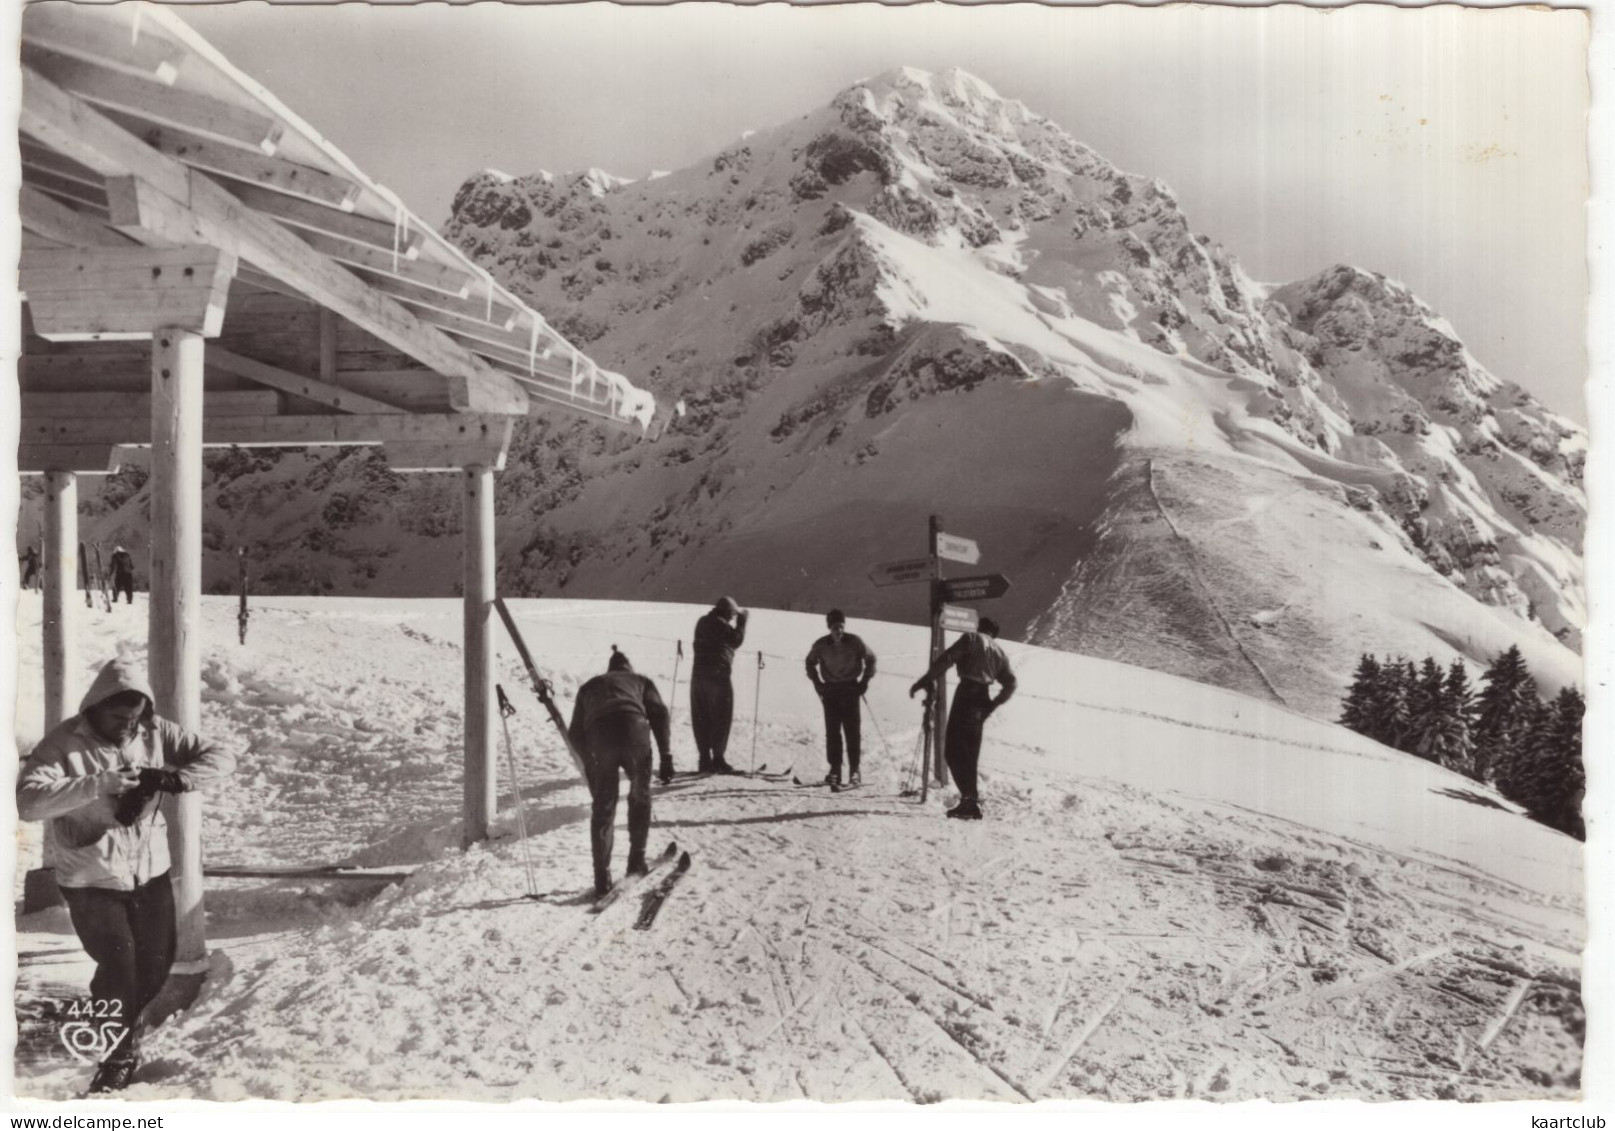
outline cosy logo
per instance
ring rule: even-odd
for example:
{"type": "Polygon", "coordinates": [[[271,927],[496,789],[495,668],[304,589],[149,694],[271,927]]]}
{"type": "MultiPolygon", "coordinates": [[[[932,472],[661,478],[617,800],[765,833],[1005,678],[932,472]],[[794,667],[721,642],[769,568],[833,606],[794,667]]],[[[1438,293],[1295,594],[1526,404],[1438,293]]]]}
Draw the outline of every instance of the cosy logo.
{"type": "Polygon", "coordinates": [[[75,1020],[64,1023],[60,1030],[60,1039],[70,1054],[82,1064],[98,1063],[119,1046],[128,1035],[128,1027],[118,1021],[75,1020]]]}

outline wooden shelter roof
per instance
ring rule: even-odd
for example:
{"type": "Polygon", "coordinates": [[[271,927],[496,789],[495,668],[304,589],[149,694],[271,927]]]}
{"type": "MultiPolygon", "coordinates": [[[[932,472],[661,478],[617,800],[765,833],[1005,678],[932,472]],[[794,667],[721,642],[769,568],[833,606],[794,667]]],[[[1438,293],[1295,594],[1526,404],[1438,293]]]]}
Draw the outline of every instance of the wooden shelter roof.
{"type": "Polygon", "coordinates": [[[138,4],[99,5],[47,2],[28,5],[22,17],[21,195],[22,287],[26,301],[19,470],[104,470],[103,447],[151,442],[137,400],[150,391],[149,347],[131,346],[173,310],[195,308],[196,330],[206,336],[205,444],[382,443],[397,467],[448,465],[433,456],[459,433],[497,441],[501,460],[512,417],[567,409],[640,433],[654,429],[656,405],[649,393],[599,366],[268,92],[236,68],[169,10],[138,4]]]}

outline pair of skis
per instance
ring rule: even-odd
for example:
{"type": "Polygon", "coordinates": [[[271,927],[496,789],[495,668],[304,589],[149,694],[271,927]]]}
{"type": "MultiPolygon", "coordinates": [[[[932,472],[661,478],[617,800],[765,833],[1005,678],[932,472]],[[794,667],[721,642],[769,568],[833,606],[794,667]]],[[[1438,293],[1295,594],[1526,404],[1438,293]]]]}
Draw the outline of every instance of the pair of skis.
{"type": "Polygon", "coordinates": [[[664,875],[644,894],[639,913],[633,925],[635,930],[649,930],[666,900],[691,867],[692,859],[688,851],[680,852],[674,840],[656,860],[650,863],[648,873],[642,877],[626,877],[597,899],[590,909],[591,914],[601,914],[616,903],[626,894],[639,888],[670,866],[671,870],[664,875]]]}
{"type": "Polygon", "coordinates": [[[792,777],[792,784],[802,788],[820,788],[828,786],[833,793],[845,792],[863,788],[862,784],[849,782],[845,783],[836,782],[818,781],[803,782],[798,778],[792,777]]]}

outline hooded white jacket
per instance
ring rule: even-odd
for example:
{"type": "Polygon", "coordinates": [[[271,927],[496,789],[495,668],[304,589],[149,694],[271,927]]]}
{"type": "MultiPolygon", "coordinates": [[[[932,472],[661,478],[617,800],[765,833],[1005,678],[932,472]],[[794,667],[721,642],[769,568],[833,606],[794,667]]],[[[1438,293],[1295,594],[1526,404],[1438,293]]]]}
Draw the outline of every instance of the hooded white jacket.
{"type": "Polygon", "coordinates": [[[151,711],[154,696],[137,666],[123,659],[106,664],[81,702],[79,714],[64,721],[39,741],[27,758],[18,778],[17,801],[21,820],[47,820],[46,864],[55,868],[57,884],[64,887],[92,887],[128,891],[166,872],[170,865],[165,821],[156,797],[149,801],[140,818],[128,827],[119,825],[114,815],[116,796],[98,796],[98,776],[109,769],[163,767],[177,769],[188,791],[213,783],[234,768],[234,757],[151,711]],[[134,735],[121,746],[102,740],[84,719],[84,711],[112,695],[133,690],[145,696],[149,707],[134,735]]]}

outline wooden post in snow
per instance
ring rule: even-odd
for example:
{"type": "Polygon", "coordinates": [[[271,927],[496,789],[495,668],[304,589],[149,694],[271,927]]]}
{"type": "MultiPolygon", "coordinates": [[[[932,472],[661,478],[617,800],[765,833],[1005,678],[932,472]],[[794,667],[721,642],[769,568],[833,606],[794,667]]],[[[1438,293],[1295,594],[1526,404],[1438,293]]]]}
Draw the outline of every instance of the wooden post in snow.
{"type": "MultiPolygon", "coordinates": [[[[940,518],[933,513],[930,517],[928,551],[934,568],[933,579],[930,584],[930,615],[931,637],[928,663],[934,663],[944,650],[944,633],[941,622],[943,601],[940,585],[940,563],[937,555],[940,518]]],[[[938,785],[947,785],[948,779],[944,754],[947,711],[947,672],[944,668],[935,681],[933,710],[932,714],[934,763],[932,770],[938,785]]]]}
{"type": "Polygon", "coordinates": [[[77,711],[79,689],[75,686],[80,668],[76,635],[77,603],[67,598],[74,592],[77,569],[77,475],[70,471],[47,471],[42,572],[42,636],[44,679],[44,726],[47,731],[77,711]]]}
{"type": "Polygon", "coordinates": [[[496,804],[497,779],[494,772],[495,734],[493,601],[495,596],[494,497],[494,471],[488,466],[468,466],[463,470],[464,544],[464,745],[463,844],[487,839],[496,804]]]}
{"type": "MultiPolygon", "coordinates": [[[[152,339],[152,434],[149,635],[149,674],[158,713],[190,731],[200,731],[200,635],[204,341],[201,333],[170,327],[157,330],[152,339]]],[[[207,963],[203,909],[203,879],[201,859],[201,797],[192,793],[164,797],[178,933],[175,975],[204,975],[207,963]]]]}

